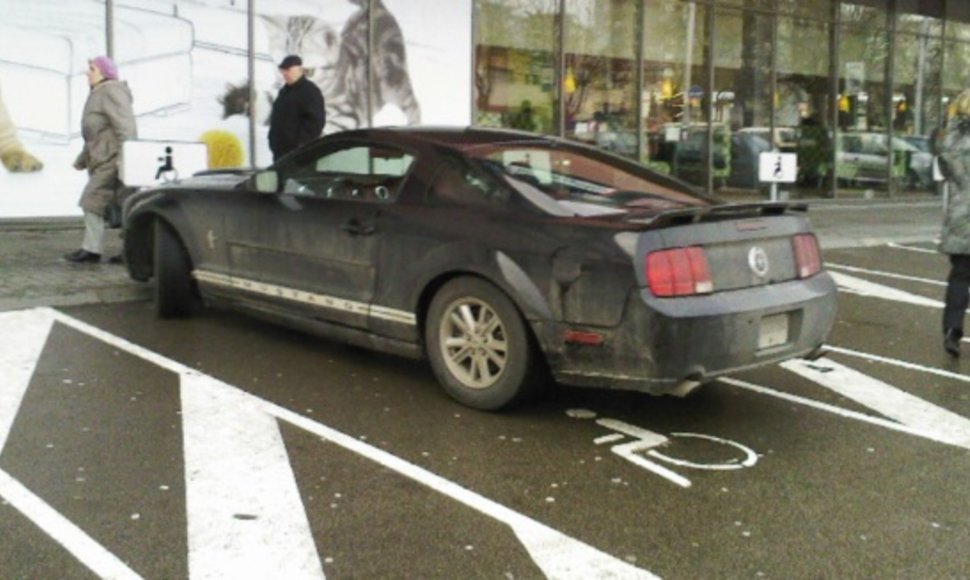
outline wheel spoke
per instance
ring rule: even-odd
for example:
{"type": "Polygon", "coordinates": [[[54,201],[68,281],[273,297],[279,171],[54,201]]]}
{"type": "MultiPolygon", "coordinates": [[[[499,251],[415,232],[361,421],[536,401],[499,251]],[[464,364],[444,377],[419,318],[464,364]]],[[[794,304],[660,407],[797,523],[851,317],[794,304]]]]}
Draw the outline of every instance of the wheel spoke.
{"type": "Polygon", "coordinates": [[[490,338],[486,343],[487,348],[491,350],[499,352],[505,355],[508,351],[508,343],[504,339],[498,338],[490,338]]]}
{"type": "Polygon", "coordinates": [[[449,350],[449,357],[454,363],[458,365],[462,365],[465,360],[473,356],[474,351],[466,346],[454,351],[449,350]]]}
{"type": "Polygon", "coordinates": [[[488,357],[481,355],[475,358],[475,361],[477,369],[476,377],[480,383],[488,384],[492,382],[493,376],[488,364],[488,357]]]}
{"type": "Polygon", "coordinates": [[[496,316],[492,312],[492,316],[487,321],[484,325],[481,331],[482,336],[489,336],[496,333],[497,329],[500,333],[502,328],[501,323],[501,319],[496,316]]]}
{"type": "Polygon", "coordinates": [[[464,328],[467,334],[474,335],[477,329],[477,322],[473,311],[471,305],[465,303],[460,306],[459,309],[461,317],[464,322],[464,328]]]}
{"type": "Polygon", "coordinates": [[[505,367],[507,359],[506,358],[506,352],[503,350],[498,350],[491,348],[486,350],[487,358],[492,361],[497,368],[497,372],[499,372],[505,367]]]}
{"type": "Polygon", "coordinates": [[[465,334],[461,336],[455,336],[447,337],[444,343],[445,347],[451,350],[457,348],[461,348],[466,347],[470,344],[468,338],[465,334]]]}
{"type": "Polygon", "coordinates": [[[471,335],[472,330],[468,323],[462,316],[462,313],[457,309],[450,313],[449,318],[453,327],[462,333],[467,336],[471,335]]]}

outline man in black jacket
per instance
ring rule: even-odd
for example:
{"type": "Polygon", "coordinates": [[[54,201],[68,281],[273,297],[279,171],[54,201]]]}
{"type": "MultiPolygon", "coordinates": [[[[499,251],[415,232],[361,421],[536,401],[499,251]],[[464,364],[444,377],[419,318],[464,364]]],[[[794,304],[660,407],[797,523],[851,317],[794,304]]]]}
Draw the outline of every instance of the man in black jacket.
{"type": "Polygon", "coordinates": [[[301,57],[294,55],[290,55],[285,57],[278,66],[286,84],[281,88],[272,108],[268,138],[270,147],[275,161],[300,146],[320,136],[325,125],[326,115],[323,95],[317,85],[305,77],[301,57]]]}

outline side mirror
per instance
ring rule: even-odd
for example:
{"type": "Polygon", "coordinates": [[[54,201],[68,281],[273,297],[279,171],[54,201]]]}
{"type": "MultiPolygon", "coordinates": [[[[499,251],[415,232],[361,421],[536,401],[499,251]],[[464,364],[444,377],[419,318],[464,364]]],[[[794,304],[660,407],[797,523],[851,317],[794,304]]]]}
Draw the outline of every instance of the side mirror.
{"type": "Polygon", "coordinates": [[[268,170],[263,171],[258,171],[254,177],[254,183],[256,191],[263,193],[277,193],[279,189],[279,179],[277,171],[268,170]]]}

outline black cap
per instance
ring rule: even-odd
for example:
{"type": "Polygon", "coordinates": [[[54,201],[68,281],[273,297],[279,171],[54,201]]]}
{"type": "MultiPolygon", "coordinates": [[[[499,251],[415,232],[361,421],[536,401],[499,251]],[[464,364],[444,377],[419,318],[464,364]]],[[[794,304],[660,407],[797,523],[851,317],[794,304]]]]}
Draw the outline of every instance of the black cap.
{"type": "Polygon", "coordinates": [[[278,68],[283,70],[288,69],[294,66],[302,66],[302,60],[299,56],[295,55],[288,55],[279,64],[278,68]]]}

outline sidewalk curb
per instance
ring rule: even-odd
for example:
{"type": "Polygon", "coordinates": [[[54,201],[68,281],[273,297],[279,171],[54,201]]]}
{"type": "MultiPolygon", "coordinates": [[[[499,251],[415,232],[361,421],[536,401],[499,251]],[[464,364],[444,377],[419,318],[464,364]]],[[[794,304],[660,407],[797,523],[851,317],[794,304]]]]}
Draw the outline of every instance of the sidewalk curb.
{"type": "Polygon", "coordinates": [[[49,218],[0,218],[0,232],[15,231],[40,231],[63,230],[80,230],[84,228],[83,218],[77,217],[53,217],[49,218]]]}
{"type": "Polygon", "coordinates": [[[133,281],[131,285],[107,287],[83,291],[69,294],[10,298],[0,298],[0,311],[24,310],[32,308],[49,306],[53,307],[86,305],[87,304],[107,304],[147,300],[151,297],[152,288],[150,284],[140,284],[133,281]]]}

